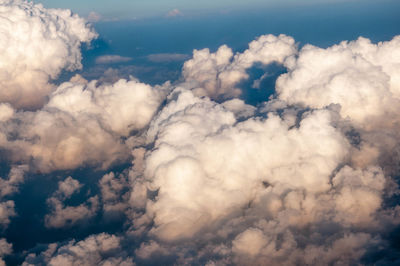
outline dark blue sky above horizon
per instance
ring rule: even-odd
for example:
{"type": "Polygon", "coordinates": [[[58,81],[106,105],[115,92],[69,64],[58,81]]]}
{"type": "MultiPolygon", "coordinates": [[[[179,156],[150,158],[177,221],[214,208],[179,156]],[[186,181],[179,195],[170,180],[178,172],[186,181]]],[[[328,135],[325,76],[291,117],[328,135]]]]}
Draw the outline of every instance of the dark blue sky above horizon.
{"type": "MultiPolygon", "coordinates": [[[[387,41],[400,33],[400,17],[397,12],[400,8],[400,2],[393,1],[369,2],[351,1],[347,3],[340,2],[309,5],[294,5],[290,8],[284,7],[275,7],[235,11],[224,13],[216,11],[205,14],[190,16],[180,16],[172,18],[157,17],[135,20],[100,21],[92,23],[100,37],[92,43],[89,50],[83,49],[83,70],[79,72],[87,79],[100,79],[108,69],[114,69],[112,73],[127,78],[130,74],[142,81],[153,85],[179,79],[183,62],[191,57],[193,49],[209,48],[212,52],[225,43],[236,52],[245,50],[250,42],[262,34],[284,34],[293,36],[300,46],[307,44],[312,44],[321,47],[327,47],[345,40],[354,40],[361,36],[371,39],[372,42],[387,41]],[[107,64],[98,64],[95,59],[104,55],[118,55],[130,59],[126,61],[107,64]],[[149,57],[160,54],[165,55],[181,55],[173,60],[151,61],[149,57]]],[[[66,73],[64,80],[73,74],[66,73]]]]}

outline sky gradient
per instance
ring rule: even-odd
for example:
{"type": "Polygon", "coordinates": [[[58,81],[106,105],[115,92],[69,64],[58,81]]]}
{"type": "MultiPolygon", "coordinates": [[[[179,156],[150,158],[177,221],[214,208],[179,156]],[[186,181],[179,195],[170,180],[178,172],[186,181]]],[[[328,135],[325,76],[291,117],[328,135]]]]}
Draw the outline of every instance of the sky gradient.
{"type": "MultiPolygon", "coordinates": [[[[223,13],[240,10],[244,11],[250,9],[257,10],[266,8],[283,7],[288,8],[300,6],[307,6],[311,8],[315,5],[320,5],[336,3],[336,4],[353,2],[362,5],[367,5],[376,2],[371,0],[333,1],[309,0],[292,1],[294,0],[285,0],[281,1],[275,0],[251,0],[247,1],[227,0],[221,0],[217,1],[209,0],[200,1],[190,0],[174,0],[170,1],[158,0],[150,0],[146,1],[138,0],[117,0],[113,1],[103,0],[89,0],[85,1],[73,0],[68,1],[62,0],[38,0],[37,2],[42,3],[49,8],[69,8],[81,15],[86,16],[93,11],[99,14],[105,19],[134,19],[150,17],[157,17],[166,16],[171,10],[178,9],[184,14],[190,16],[213,12],[219,12],[223,13]]],[[[392,0],[385,0],[379,2],[396,2],[392,0]]]]}

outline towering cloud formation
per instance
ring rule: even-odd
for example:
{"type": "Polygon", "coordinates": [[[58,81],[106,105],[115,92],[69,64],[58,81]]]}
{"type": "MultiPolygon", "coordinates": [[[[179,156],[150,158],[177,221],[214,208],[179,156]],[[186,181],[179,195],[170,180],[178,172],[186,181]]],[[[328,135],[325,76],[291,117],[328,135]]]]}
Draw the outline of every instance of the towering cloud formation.
{"type": "Polygon", "coordinates": [[[325,109],[300,113],[286,108],[286,113],[274,112],[238,123],[232,113],[214,102],[196,97],[189,91],[178,89],[169,96],[169,102],[153,121],[148,135],[155,148],[146,155],[144,176],[148,181],[148,189],[157,192],[157,197],[148,200],[145,213],[135,226],[140,227],[143,220],[151,221],[154,225],[148,235],[159,242],[151,242],[137,250],[138,254],[152,253],[157,254],[170,252],[180,255],[185,263],[208,259],[210,263],[256,264],[291,265],[299,262],[311,264],[348,263],[357,261],[374,242],[374,235],[370,231],[382,230],[387,221],[379,216],[385,184],[385,179],[381,168],[377,166],[360,169],[351,167],[350,160],[351,143],[336,125],[339,117],[335,110],[325,109]],[[202,246],[195,258],[183,259],[185,255],[197,249],[202,246]],[[343,245],[350,250],[343,254],[343,245]],[[322,250],[327,251],[323,256],[319,256],[322,250]],[[310,229],[316,235],[310,236],[310,229]]]}
{"type": "MultiPolygon", "coordinates": [[[[379,236],[399,224],[399,207],[382,207],[394,190],[385,188],[393,182],[391,178],[398,175],[398,156],[388,160],[388,154],[396,155],[395,149],[398,145],[397,70],[400,46],[396,37],[391,41],[375,45],[362,38],[354,42],[345,42],[326,49],[306,45],[298,54],[283,43],[274,48],[279,54],[264,62],[282,61],[289,71],[277,80],[277,95],[253,116],[254,110],[233,100],[220,104],[195,95],[208,95],[215,98],[228,96],[221,88],[223,73],[228,73],[233,65],[239,65],[243,71],[253,63],[252,59],[245,63],[249,50],[236,56],[231,64],[231,50],[224,45],[214,55],[205,50],[194,53],[194,58],[186,63],[183,74],[187,81],[168,96],[166,106],[154,117],[147,134],[147,141],[155,146],[144,155],[137,153],[138,161],[144,158],[144,167],[132,168],[130,176],[136,176],[132,191],[131,203],[133,208],[145,208],[145,213],[133,222],[133,232],[138,233],[151,223],[148,235],[151,239],[135,252],[141,259],[175,254],[179,263],[196,263],[202,260],[210,265],[231,264],[270,265],[319,264],[346,264],[359,262],[367,251],[385,243],[379,236]],[[143,203],[142,191],[146,188],[156,194],[143,203]],[[196,89],[188,80],[192,73],[184,72],[191,68],[199,74],[191,76],[200,89],[196,89]],[[383,60],[387,54],[394,54],[389,60],[383,60]]],[[[226,88],[235,89],[234,84],[247,75],[241,74],[226,88]]],[[[275,39],[268,36],[259,39],[275,39]]]]}
{"type": "Polygon", "coordinates": [[[155,213],[156,234],[168,241],[192,236],[206,225],[210,225],[230,212],[240,209],[257,199],[258,194],[265,190],[265,186],[308,189],[313,192],[322,192],[329,189],[329,177],[338,164],[344,160],[349,143],[330,124],[330,114],[326,111],[318,111],[305,115],[298,128],[290,129],[293,125],[291,120],[284,120],[272,114],[266,119],[250,119],[237,125],[233,114],[208,100],[201,100],[192,96],[190,92],[185,92],[168,105],[176,108],[167,108],[159,114],[160,119],[156,118],[157,124],[152,125],[152,129],[158,128],[154,151],[147,157],[145,173],[152,182],[153,190],[158,190],[157,201],[151,205],[150,211],[155,213]]]}
{"type": "Polygon", "coordinates": [[[0,102],[7,102],[18,108],[33,108],[40,107],[54,86],[48,81],[56,78],[62,70],[73,70],[81,68],[81,62],[80,44],[91,40],[96,37],[96,33],[86,24],[85,20],[73,14],[69,10],[53,9],[45,9],[42,5],[22,0],[0,0],[0,102]]]}

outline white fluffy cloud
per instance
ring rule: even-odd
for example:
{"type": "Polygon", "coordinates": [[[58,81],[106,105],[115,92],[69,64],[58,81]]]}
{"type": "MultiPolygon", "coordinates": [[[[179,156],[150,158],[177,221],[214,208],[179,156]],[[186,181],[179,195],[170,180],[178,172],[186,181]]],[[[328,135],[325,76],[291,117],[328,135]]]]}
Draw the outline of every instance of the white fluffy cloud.
{"type": "Polygon", "coordinates": [[[37,5],[27,1],[19,0],[1,0],[0,6],[0,102],[7,102],[16,107],[37,108],[45,102],[47,95],[51,92],[53,85],[49,84],[49,80],[57,78],[61,71],[65,69],[70,71],[81,68],[81,59],[80,46],[82,42],[90,42],[97,34],[86,24],[85,20],[67,10],[55,9],[45,9],[41,4],[37,5]]]}
{"type": "Polygon", "coordinates": [[[329,190],[329,177],[338,164],[343,161],[347,153],[348,144],[344,137],[330,125],[330,114],[326,111],[320,111],[308,114],[302,121],[299,128],[288,129],[292,126],[275,115],[271,115],[266,120],[250,119],[237,125],[232,113],[209,101],[191,97],[189,92],[185,92],[170,104],[184,107],[180,109],[175,109],[173,115],[167,107],[168,116],[160,112],[159,116],[168,118],[159,122],[159,129],[155,143],[155,150],[147,156],[145,175],[152,181],[151,185],[154,190],[158,189],[157,201],[151,205],[150,211],[155,213],[156,234],[168,240],[190,237],[206,226],[211,224],[235,209],[239,209],[255,199],[258,193],[265,189],[263,182],[273,186],[283,186],[306,189],[313,192],[323,192],[329,190]]]}
{"type": "MultiPolygon", "coordinates": [[[[208,265],[245,264],[293,265],[297,263],[312,264],[345,264],[358,263],[368,251],[385,243],[380,234],[399,224],[399,212],[397,207],[385,207],[384,203],[391,194],[392,174],[398,175],[397,158],[387,154],[396,154],[398,142],[396,79],[397,51],[397,37],[391,41],[375,45],[364,39],[323,49],[307,45],[296,55],[296,49],[280,50],[281,44],[274,48],[276,55],[266,56],[265,63],[282,62],[288,69],[288,73],[279,77],[277,85],[277,98],[265,103],[264,108],[257,110],[236,98],[218,105],[202,95],[221,97],[220,75],[237,64],[237,69],[246,69],[254,63],[255,58],[262,58],[262,45],[250,45],[252,51],[236,55],[233,61],[231,49],[223,45],[214,55],[204,49],[185,65],[184,71],[188,71],[188,64],[196,72],[190,82],[188,77],[195,72],[184,73],[185,81],[167,97],[167,103],[151,122],[147,135],[147,142],[152,147],[144,155],[140,152],[134,155],[141,166],[132,168],[130,175],[137,178],[132,182],[131,207],[140,209],[145,208],[145,214],[133,217],[133,234],[142,232],[147,223],[150,241],[142,244],[135,252],[140,258],[151,261],[152,257],[176,255],[180,264],[208,261],[208,265]],[[153,192],[147,194],[147,203],[143,203],[146,189],[153,192]],[[393,58],[382,60],[387,54],[394,54],[393,58]],[[199,84],[201,92],[192,84],[199,84]]],[[[239,78],[226,88],[234,89],[239,78]]]]}
{"type": "MultiPolygon", "coordinates": [[[[83,184],[71,177],[59,182],[58,189],[46,200],[51,212],[44,217],[45,226],[52,228],[66,228],[92,218],[102,210],[105,217],[127,218],[119,236],[103,233],[67,243],[53,243],[43,252],[37,250],[27,256],[23,265],[134,265],[132,257],[144,264],[215,265],[233,265],[358,264],[370,250],[387,244],[385,237],[400,221],[400,207],[385,203],[399,191],[394,184],[400,170],[399,155],[400,37],[376,45],[363,38],[324,49],[306,44],[299,52],[294,39],[285,35],[264,35],[251,42],[247,50],[235,54],[228,46],[222,46],[213,54],[207,49],[193,51],[193,58],[184,63],[181,83],[150,86],[132,78],[109,83],[102,81],[87,81],[78,75],[57,87],[48,83],[63,71],[80,68],[80,44],[94,38],[95,34],[82,19],[64,10],[48,10],[29,1],[0,1],[0,151],[13,165],[7,177],[0,178],[0,224],[6,228],[17,209],[12,198],[29,171],[50,172],[58,170],[73,170],[86,165],[106,169],[115,163],[134,158],[129,168],[103,175],[96,188],[82,196],[83,184]],[[246,72],[257,63],[264,65],[278,63],[289,70],[277,79],[276,95],[260,107],[252,106],[237,98],[241,93],[240,82],[250,77],[246,72]],[[18,110],[19,107],[38,108],[34,111],[18,110]],[[71,204],[80,197],[85,197],[77,204],[71,204]]],[[[148,56],[152,61],[182,60],[185,55],[173,54],[148,56]]],[[[0,240],[0,257],[11,252],[11,245],[0,240]]],[[[98,58],[99,64],[129,59],[113,56],[98,58]]],[[[260,83],[266,74],[253,84],[260,83]]]]}
{"type": "MultiPolygon", "coordinates": [[[[145,223],[152,223],[148,234],[153,240],[140,246],[135,253],[142,259],[160,256],[177,255],[180,263],[191,263],[201,260],[209,260],[209,265],[246,264],[292,265],[299,262],[307,264],[345,264],[358,262],[368,249],[381,242],[374,234],[384,229],[388,222],[380,216],[385,191],[386,179],[381,167],[372,165],[362,170],[351,165],[351,143],[338,125],[336,108],[302,112],[271,112],[265,117],[252,117],[238,123],[233,112],[206,98],[197,98],[189,90],[178,89],[169,95],[167,105],[154,119],[148,133],[148,141],[154,143],[154,147],[146,152],[143,170],[148,189],[155,192],[158,196],[148,198],[145,215],[134,219],[134,228],[139,228],[145,223]],[[187,257],[194,251],[196,255],[187,257]]],[[[144,205],[135,203],[134,194],[141,194],[143,183],[133,183],[131,203],[135,209],[144,205]]],[[[142,170],[132,169],[131,175],[142,170]]],[[[398,211],[390,210],[395,216],[398,211]]],[[[139,161],[142,154],[136,155],[139,161]]]]}
{"type": "Polygon", "coordinates": [[[319,108],[333,104],[340,104],[343,118],[349,117],[355,123],[368,123],[369,119],[382,116],[392,112],[398,112],[400,86],[399,81],[400,74],[398,68],[400,64],[400,38],[396,36],[393,40],[373,45],[368,39],[362,38],[352,42],[343,42],[337,45],[324,49],[309,45],[302,48],[297,59],[292,58],[286,62],[289,72],[280,76],[277,82],[277,90],[280,99],[284,100],[291,104],[301,104],[314,108],[319,108]]]}
{"type": "Polygon", "coordinates": [[[221,99],[234,97],[241,94],[241,90],[237,87],[238,83],[248,77],[246,70],[256,63],[260,63],[266,65],[273,63],[283,64],[289,56],[296,54],[297,50],[294,39],[285,35],[273,36],[275,35],[264,35],[251,42],[248,49],[241,53],[234,55],[231,49],[225,45],[221,46],[215,53],[210,53],[209,49],[194,50],[193,54],[193,58],[185,62],[182,72],[184,78],[187,83],[185,87],[191,87],[195,91],[196,95],[202,96],[206,95],[214,99],[221,99]]]}
{"type": "Polygon", "coordinates": [[[72,169],[85,164],[89,164],[106,168],[113,163],[126,160],[130,154],[122,138],[127,137],[134,131],[139,131],[146,127],[162,101],[167,87],[158,86],[154,87],[132,80],[120,80],[113,84],[104,84],[96,87],[96,80],[87,84],[83,81],[76,81],[64,83],[57,88],[51,95],[48,103],[40,110],[33,112],[15,112],[5,121],[0,122],[0,146],[11,154],[10,158],[16,161],[31,161],[36,168],[43,172],[47,172],[58,169],[72,169]]]}

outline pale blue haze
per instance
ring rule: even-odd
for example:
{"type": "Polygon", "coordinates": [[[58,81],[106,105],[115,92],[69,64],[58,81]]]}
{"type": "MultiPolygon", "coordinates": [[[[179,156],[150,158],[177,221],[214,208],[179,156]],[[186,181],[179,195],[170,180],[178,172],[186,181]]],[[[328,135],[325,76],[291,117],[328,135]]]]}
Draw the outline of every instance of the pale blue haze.
{"type": "MultiPolygon", "coordinates": [[[[135,19],[149,17],[165,16],[170,10],[177,9],[186,15],[190,16],[213,12],[219,12],[223,13],[240,10],[243,11],[249,9],[256,10],[262,8],[287,7],[286,8],[301,6],[311,6],[315,4],[325,4],[351,2],[359,3],[363,5],[369,2],[377,2],[368,0],[276,0],[248,0],[244,1],[238,0],[204,0],[200,1],[196,0],[68,0],[38,0],[34,2],[42,3],[45,7],[52,8],[68,8],[81,15],[86,16],[91,12],[95,12],[101,14],[103,18],[110,20],[117,19],[135,19]]],[[[378,2],[384,3],[389,1],[384,0],[378,2]]]]}

